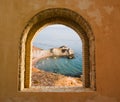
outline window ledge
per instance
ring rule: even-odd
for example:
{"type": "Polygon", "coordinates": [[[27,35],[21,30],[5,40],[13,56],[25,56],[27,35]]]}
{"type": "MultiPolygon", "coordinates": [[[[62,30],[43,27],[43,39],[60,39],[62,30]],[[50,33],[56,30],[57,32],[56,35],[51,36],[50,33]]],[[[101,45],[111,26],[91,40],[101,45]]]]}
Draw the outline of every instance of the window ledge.
{"type": "Polygon", "coordinates": [[[62,87],[53,87],[55,86],[51,87],[53,86],[49,87],[51,86],[46,87],[44,86],[38,87],[34,86],[36,87],[26,88],[21,91],[22,92],[94,92],[94,90],[90,88],[76,87],[64,87],[66,86],[62,87]]]}

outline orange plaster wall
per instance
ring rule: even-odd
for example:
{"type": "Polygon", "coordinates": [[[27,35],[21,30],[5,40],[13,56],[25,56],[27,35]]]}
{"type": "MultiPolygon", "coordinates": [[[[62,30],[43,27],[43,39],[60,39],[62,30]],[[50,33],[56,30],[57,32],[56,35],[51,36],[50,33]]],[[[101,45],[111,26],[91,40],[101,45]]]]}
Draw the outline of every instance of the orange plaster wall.
{"type": "Polygon", "coordinates": [[[120,102],[120,54],[119,56],[120,48],[120,1],[118,0],[1,0],[0,3],[0,102],[67,102],[120,102]],[[42,10],[49,8],[53,8],[55,7],[68,8],[78,13],[84,17],[90,24],[94,33],[95,37],[95,42],[96,50],[95,54],[96,58],[96,85],[97,89],[96,92],[90,92],[68,93],[42,93],[36,92],[38,93],[32,92],[18,92],[18,63],[19,45],[20,37],[25,26],[30,19],[32,17],[37,13],[41,11],[42,10]]]}

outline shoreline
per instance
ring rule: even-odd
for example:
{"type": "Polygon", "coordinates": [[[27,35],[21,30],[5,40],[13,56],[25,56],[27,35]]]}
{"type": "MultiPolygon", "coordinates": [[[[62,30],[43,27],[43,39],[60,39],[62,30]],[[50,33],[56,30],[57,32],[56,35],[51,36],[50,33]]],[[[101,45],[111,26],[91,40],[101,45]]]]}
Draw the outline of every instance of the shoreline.
{"type": "Polygon", "coordinates": [[[66,87],[64,86],[78,87],[82,86],[82,83],[81,78],[72,77],[63,75],[50,72],[45,72],[47,71],[39,70],[38,68],[34,68],[33,66],[32,73],[32,86],[51,86],[64,87],[62,86],[66,87]]]}
{"type": "Polygon", "coordinates": [[[35,67],[35,64],[40,60],[47,58],[54,57],[52,58],[56,57],[54,58],[59,57],[67,57],[74,58],[74,57],[73,53],[69,55],[68,54],[68,48],[67,48],[63,46],[59,48],[55,48],[48,50],[41,50],[37,49],[36,53],[35,53],[33,58],[32,61],[32,86],[46,86],[44,87],[51,86],[64,87],[68,86],[67,87],[69,86],[72,87],[80,87],[82,86],[82,82],[80,77],[64,76],[66,75],[59,74],[57,73],[44,71],[40,69],[35,67]],[[37,53],[38,52],[40,53],[37,53]]]}
{"type": "Polygon", "coordinates": [[[43,59],[49,57],[66,57],[70,59],[74,58],[74,51],[71,49],[65,46],[62,46],[58,48],[52,48],[48,50],[39,49],[39,48],[33,46],[33,50],[32,48],[33,52],[32,64],[33,68],[35,64],[41,59],[43,59]]]}
{"type": "Polygon", "coordinates": [[[50,55],[48,56],[39,57],[32,59],[32,66],[35,67],[34,65],[40,60],[50,57],[53,57],[50,55]]]}
{"type": "Polygon", "coordinates": [[[47,56],[39,57],[32,59],[32,66],[35,67],[34,65],[40,60],[48,58],[55,58],[55,59],[59,57],[67,57],[65,56],[56,56],[51,55],[47,56]]]}

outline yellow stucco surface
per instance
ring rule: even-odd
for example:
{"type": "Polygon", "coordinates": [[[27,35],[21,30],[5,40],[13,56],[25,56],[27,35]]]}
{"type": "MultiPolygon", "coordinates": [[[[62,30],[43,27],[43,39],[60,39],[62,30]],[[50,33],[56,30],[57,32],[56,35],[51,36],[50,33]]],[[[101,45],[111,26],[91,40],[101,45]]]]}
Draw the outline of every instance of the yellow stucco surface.
{"type": "Polygon", "coordinates": [[[0,3],[0,102],[67,102],[120,102],[120,58],[119,54],[120,50],[120,1],[118,0],[63,0],[1,0],[0,3]],[[95,42],[96,72],[96,86],[97,90],[94,92],[82,92],[60,93],[56,93],[28,92],[19,92],[18,89],[18,70],[19,66],[18,62],[19,54],[19,48],[20,38],[24,28],[29,20],[37,13],[45,9],[50,8],[56,8],[54,7],[65,8],[66,8],[74,11],[81,15],[88,21],[92,28],[95,38],[95,42]]]}

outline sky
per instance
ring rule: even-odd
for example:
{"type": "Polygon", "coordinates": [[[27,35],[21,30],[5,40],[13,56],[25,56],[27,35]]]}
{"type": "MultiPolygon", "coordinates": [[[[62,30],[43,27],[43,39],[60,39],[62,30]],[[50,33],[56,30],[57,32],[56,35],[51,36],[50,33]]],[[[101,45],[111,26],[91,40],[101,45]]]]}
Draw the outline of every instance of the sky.
{"type": "Polygon", "coordinates": [[[80,38],[76,32],[72,29],[71,28],[64,25],[58,24],[53,24],[55,25],[50,25],[46,27],[38,32],[36,34],[35,38],[33,40],[34,45],[36,43],[40,43],[42,47],[42,44],[46,45],[50,44],[52,48],[52,44],[54,48],[55,46],[53,44],[53,40],[55,45],[61,44],[59,45],[67,45],[69,46],[70,45],[72,46],[71,44],[73,44],[73,43],[72,43],[70,41],[74,42],[74,43],[75,44],[74,45],[79,42],[79,45],[82,46],[82,43],[80,38]],[[69,43],[67,42],[69,42],[71,43],[67,44],[69,43]]]}
{"type": "Polygon", "coordinates": [[[69,27],[59,24],[55,24],[53,25],[47,26],[47,27],[43,29],[39,32],[37,34],[34,40],[34,41],[38,41],[42,40],[51,39],[52,40],[57,39],[72,40],[81,40],[78,35],[74,30],[69,27]]]}

